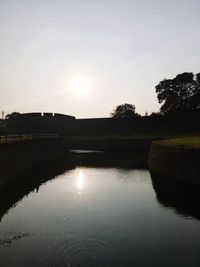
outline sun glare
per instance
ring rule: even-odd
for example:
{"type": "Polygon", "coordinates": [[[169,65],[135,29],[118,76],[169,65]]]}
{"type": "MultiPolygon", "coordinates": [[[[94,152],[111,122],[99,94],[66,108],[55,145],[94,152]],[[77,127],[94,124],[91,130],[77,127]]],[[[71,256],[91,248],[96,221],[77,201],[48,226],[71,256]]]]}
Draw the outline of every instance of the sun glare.
{"type": "Polygon", "coordinates": [[[73,90],[71,91],[77,94],[85,93],[89,91],[91,87],[92,82],[91,81],[89,78],[82,76],[77,76],[72,78],[69,84],[70,90],[73,90]]]}

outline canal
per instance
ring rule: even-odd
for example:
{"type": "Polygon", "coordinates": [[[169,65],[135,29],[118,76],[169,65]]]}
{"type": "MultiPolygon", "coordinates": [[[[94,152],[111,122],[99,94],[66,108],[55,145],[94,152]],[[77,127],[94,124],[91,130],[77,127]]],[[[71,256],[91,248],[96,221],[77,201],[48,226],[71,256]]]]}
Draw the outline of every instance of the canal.
{"type": "Polygon", "coordinates": [[[101,167],[77,165],[52,171],[52,163],[42,168],[36,168],[30,173],[22,174],[24,181],[17,189],[17,184],[10,185],[7,194],[9,201],[1,201],[0,208],[1,212],[0,233],[0,267],[25,266],[38,266],[95,267],[106,266],[110,267],[155,266],[200,266],[199,248],[200,244],[200,210],[198,206],[200,198],[199,190],[177,182],[160,180],[151,176],[149,170],[117,167],[101,167]],[[28,181],[29,177],[33,181],[30,186],[28,181]]]}

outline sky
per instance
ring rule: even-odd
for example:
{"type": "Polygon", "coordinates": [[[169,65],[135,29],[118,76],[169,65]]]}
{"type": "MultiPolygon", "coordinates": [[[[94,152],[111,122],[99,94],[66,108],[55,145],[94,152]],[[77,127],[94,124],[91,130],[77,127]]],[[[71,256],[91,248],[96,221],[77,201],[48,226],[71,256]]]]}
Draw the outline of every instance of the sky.
{"type": "Polygon", "coordinates": [[[157,112],[160,106],[155,91],[155,86],[165,78],[174,78],[178,73],[187,72],[200,73],[200,0],[75,0],[0,0],[0,110],[7,114],[15,111],[20,112],[49,112],[73,115],[79,118],[102,117],[108,117],[115,107],[121,104],[128,103],[136,105],[136,112],[142,115],[146,113],[157,112]]]}

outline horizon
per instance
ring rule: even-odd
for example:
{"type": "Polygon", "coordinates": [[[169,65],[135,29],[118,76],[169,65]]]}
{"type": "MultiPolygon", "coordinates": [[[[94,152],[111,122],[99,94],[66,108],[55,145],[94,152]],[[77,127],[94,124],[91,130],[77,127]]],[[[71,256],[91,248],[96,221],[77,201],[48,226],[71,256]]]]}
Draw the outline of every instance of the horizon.
{"type": "Polygon", "coordinates": [[[5,115],[14,112],[27,113],[36,111],[45,112],[60,113],[74,116],[78,118],[97,118],[108,117],[117,105],[128,103],[135,105],[137,113],[141,115],[158,111],[160,106],[156,97],[155,86],[165,78],[173,78],[180,73],[187,72],[200,73],[200,57],[198,51],[200,45],[199,28],[199,10],[200,4],[197,0],[187,1],[178,0],[165,2],[156,0],[152,4],[145,0],[139,1],[115,1],[111,0],[105,1],[67,1],[59,0],[55,2],[51,0],[43,2],[39,1],[11,0],[0,2],[0,54],[1,58],[0,87],[1,93],[0,106],[5,115]]]}

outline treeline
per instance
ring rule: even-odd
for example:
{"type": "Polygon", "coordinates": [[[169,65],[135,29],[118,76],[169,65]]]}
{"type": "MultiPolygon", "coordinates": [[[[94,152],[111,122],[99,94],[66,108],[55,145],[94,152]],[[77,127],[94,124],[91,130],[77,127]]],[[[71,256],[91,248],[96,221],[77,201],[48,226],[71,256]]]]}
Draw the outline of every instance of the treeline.
{"type": "Polygon", "coordinates": [[[67,118],[71,116],[62,116],[58,121],[57,116],[49,116],[49,113],[39,118],[36,116],[28,116],[28,114],[22,114],[15,112],[7,115],[5,120],[0,120],[0,131],[3,132],[50,132],[77,135],[100,134],[111,134],[120,133],[124,134],[129,133],[140,133],[161,132],[163,133],[167,131],[174,132],[184,132],[188,131],[195,132],[200,132],[200,73],[195,75],[190,72],[179,74],[174,79],[164,79],[155,86],[158,100],[161,105],[159,112],[144,116],[140,116],[136,111],[135,105],[127,103],[117,106],[111,114],[111,118],[99,118],[78,120],[73,117],[73,120],[67,118]]]}
{"type": "MultiPolygon", "coordinates": [[[[157,94],[158,102],[162,104],[158,113],[152,113],[152,115],[160,115],[191,114],[200,112],[200,73],[194,74],[191,72],[185,72],[181,74],[178,74],[175,78],[171,79],[165,79],[159,82],[159,84],[155,86],[155,89],[157,94]]],[[[129,118],[139,116],[136,112],[135,105],[129,104],[128,103],[117,106],[111,114],[111,117],[116,118],[129,118]]]]}

